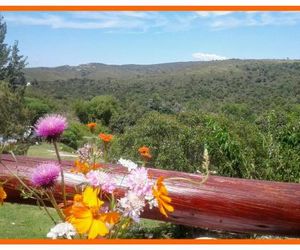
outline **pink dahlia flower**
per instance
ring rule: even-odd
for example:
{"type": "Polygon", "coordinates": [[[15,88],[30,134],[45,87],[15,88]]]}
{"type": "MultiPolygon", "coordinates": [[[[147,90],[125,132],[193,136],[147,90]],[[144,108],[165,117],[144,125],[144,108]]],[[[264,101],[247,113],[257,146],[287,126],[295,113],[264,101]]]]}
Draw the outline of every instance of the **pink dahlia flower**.
{"type": "Polygon", "coordinates": [[[65,117],[62,116],[57,114],[53,114],[49,115],[46,115],[38,120],[34,127],[35,127],[35,132],[37,136],[43,137],[51,141],[57,139],[64,131],[67,128],[68,124],[65,117]]]}
{"type": "Polygon", "coordinates": [[[60,167],[58,164],[50,162],[45,162],[47,163],[42,163],[37,166],[34,171],[31,177],[31,181],[34,186],[43,188],[45,189],[50,188],[54,186],[55,182],[60,174],[60,167]]]}

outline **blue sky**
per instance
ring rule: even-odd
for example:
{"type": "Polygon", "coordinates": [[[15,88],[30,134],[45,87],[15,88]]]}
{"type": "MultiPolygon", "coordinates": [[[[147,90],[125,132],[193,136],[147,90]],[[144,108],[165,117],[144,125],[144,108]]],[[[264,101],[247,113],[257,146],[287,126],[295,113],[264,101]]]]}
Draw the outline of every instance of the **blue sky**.
{"type": "Polygon", "coordinates": [[[8,29],[6,42],[12,44],[14,40],[18,40],[21,53],[28,57],[28,62],[30,67],[43,66],[76,65],[93,62],[98,62],[110,64],[149,64],[182,61],[205,60],[220,60],[230,58],[239,58],[243,59],[250,58],[283,58],[300,59],[300,12],[1,12],[8,29]]]}

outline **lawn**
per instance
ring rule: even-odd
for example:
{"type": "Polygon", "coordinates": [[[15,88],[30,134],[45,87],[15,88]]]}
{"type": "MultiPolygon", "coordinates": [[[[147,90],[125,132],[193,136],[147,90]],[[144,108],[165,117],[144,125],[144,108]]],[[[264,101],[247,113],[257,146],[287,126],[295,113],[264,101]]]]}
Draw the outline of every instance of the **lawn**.
{"type": "MultiPolygon", "coordinates": [[[[43,210],[39,209],[39,207],[30,205],[24,205],[8,203],[4,203],[4,205],[0,207],[0,239],[21,239],[46,238],[47,234],[53,226],[53,223],[43,210]]],[[[152,220],[142,219],[140,224],[136,225],[126,236],[132,238],[150,238],[154,237],[159,238],[164,238],[168,237],[169,225],[168,223],[164,223],[157,221],[152,220]]],[[[51,214],[57,219],[56,213],[54,209],[50,209],[51,214]]]]}
{"type": "MultiPolygon", "coordinates": [[[[53,159],[57,157],[56,156],[53,145],[48,143],[40,143],[42,144],[35,145],[30,147],[27,153],[27,157],[28,156],[53,159]]],[[[62,159],[69,160],[74,160],[76,159],[76,155],[73,149],[65,145],[60,143],[58,145],[60,153],[62,159]]]]}
{"type": "MultiPolygon", "coordinates": [[[[4,205],[0,207],[0,238],[14,239],[29,238],[45,238],[51,227],[53,227],[53,223],[43,210],[39,209],[39,207],[35,206],[15,204],[8,203],[4,203],[4,205]]],[[[54,209],[50,209],[51,213],[56,217],[54,209]]]]}

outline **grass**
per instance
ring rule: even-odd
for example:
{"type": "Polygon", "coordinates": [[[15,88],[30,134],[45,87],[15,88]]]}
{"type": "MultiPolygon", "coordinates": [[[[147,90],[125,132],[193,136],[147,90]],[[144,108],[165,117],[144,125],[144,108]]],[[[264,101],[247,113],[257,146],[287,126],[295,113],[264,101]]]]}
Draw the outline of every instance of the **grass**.
{"type": "MultiPolygon", "coordinates": [[[[53,227],[53,223],[43,210],[42,210],[37,206],[4,203],[4,205],[0,207],[0,239],[10,239],[33,238],[45,238],[51,227],[53,227]]],[[[55,213],[54,209],[50,209],[50,210],[54,217],[57,217],[55,213]]]]}
{"type": "MultiPolygon", "coordinates": [[[[35,145],[30,147],[27,153],[27,156],[37,157],[44,158],[52,159],[56,158],[56,156],[53,145],[48,143],[40,143],[42,144],[35,145]]],[[[67,160],[73,160],[77,157],[76,156],[73,151],[75,151],[73,149],[63,144],[59,143],[58,145],[60,153],[62,159],[67,160]]]]}
{"type": "MultiPolygon", "coordinates": [[[[16,204],[8,203],[4,203],[4,205],[0,207],[0,239],[23,239],[46,238],[47,234],[54,225],[53,223],[43,210],[42,210],[37,206],[16,204]]],[[[126,238],[141,238],[164,237],[164,235],[160,236],[162,234],[166,234],[166,226],[169,224],[156,221],[152,220],[142,219],[138,225],[134,226],[131,232],[126,233],[126,238]],[[160,226],[164,226],[165,230],[161,230],[160,226]]],[[[58,218],[54,209],[50,208],[50,211],[54,218],[58,218]]]]}

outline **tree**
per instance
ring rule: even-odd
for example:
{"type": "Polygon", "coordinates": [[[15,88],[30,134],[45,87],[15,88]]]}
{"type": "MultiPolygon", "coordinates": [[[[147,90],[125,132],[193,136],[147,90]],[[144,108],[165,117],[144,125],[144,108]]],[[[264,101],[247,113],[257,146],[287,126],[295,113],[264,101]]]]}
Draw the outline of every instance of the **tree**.
{"type": "Polygon", "coordinates": [[[26,129],[29,124],[28,115],[28,110],[25,108],[24,103],[22,96],[12,92],[8,86],[5,82],[0,81],[0,112],[1,116],[0,123],[0,135],[6,137],[21,138],[26,129]]]}
{"type": "Polygon", "coordinates": [[[16,40],[12,47],[8,46],[5,42],[5,40],[7,29],[6,23],[3,21],[3,17],[0,16],[0,80],[4,80],[8,82],[10,88],[14,91],[20,87],[26,87],[26,81],[24,71],[26,64],[26,57],[25,57],[19,53],[18,43],[16,40]]]}
{"type": "Polygon", "coordinates": [[[10,49],[8,45],[4,43],[5,38],[7,30],[6,24],[7,23],[3,22],[3,17],[0,16],[0,80],[4,80],[6,77],[8,60],[9,60],[10,49]]]}
{"type": "Polygon", "coordinates": [[[108,126],[110,123],[112,116],[120,112],[120,105],[118,101],[115,97],[107,95],[100,95],[102,96],[97,96],[93,98],[89,101],[81,102],[77,102],[75,106],[75,111],[77,116],[80,120],[81,122],[86,123],[90,121],[100,120],[101,121],[103,125],[108,126]]]}
{"type": "Polygon", "coordinates": [[[19,54],[18,42],[16,40],[11,51],[11,55],[9,59],[9,63],[7,67],[7,76],[10,87],[14,90],[21,87],[25,87],[26,85],[26,80],[25,76],[24,69],[26,65],[26,57],[23,57],[25,56],[19,54]]]}

